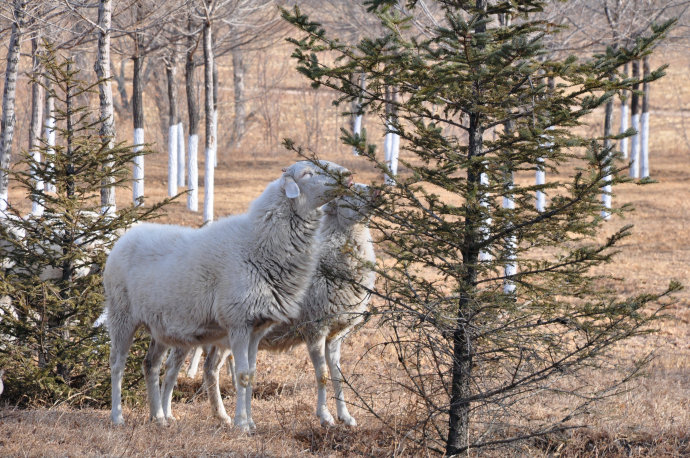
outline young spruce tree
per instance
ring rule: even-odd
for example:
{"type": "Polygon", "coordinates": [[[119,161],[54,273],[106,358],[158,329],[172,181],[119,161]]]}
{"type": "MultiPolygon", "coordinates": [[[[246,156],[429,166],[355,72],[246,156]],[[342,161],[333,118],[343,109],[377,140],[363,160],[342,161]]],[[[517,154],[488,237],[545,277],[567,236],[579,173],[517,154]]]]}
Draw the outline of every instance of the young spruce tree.
{"type": "MultiPolygon", "coordinates": [[[[628,372],[606,357],[609,350],[623,340],[647,331],[664,307],[661,298],[680,287],[673,281],[666,292],[621,298],[613,280],[592,269],[610,262],[620,241],[631,233],[628,225],[604,238],[605,221],[600,195],[605,186],[622,183],[624,167],[609,138],[584,136],[583,119],[620,91],[631,90],[634,81],[621,77],[617,69],[645,54],[671,25],[664,24],[637,41],[632,49],[610,49],[589,58],[550,59],[542,46],[544,38],[560,31],[535,17],[545,4],[540,0],[502,2],[441,0],[418,5],[417,1],[371,0],[370,12],[379,16],[386,29],[385,35],[365,38],[355,46],[346,46],[296,9],[283,11],[283,17],[304,34],[293,40],[298,69],[317,86],[325,86],[341,93],[335,104],[356,102],[370,115],[378,114],[385,126],[385,88],[395,88],[398,95],[392,128],[401,136],[401,174],[393,177],[374,225],[380,235],[377,251],[381,260],[378,309],[408,380],[401,385],[422,408],[417,411],[414,437],[431,450],[451,455],[482,447],[493,447],[574,427],[572,420],[594,401],[612,393],[640,367],[635,365],[628,372]],[[532,185],[535,170],[545,168],[553,178],[544,185],[532,185]],[[550,201],[542,212],[535,208],[535,191],[543,191],[550,201]],[[617,373],[608,383],[592,383],[592,374],[617,373]],[[351,76],[365,74],[367,86],[364,92],[351,76]],[[544,403],[545,409],[529,409],[534,403],[544,403]]],[[[385,174],[391,173],[365,135],[343,131],[343,138],[385,174]]],[[[663,72],[657,69],[649,78],[659,78],[663,72]]],[[[615,215],[626,208],[608,210],[615,215]]],[[[286,146],[299,150],[288,140],[286,146]]]]}
{"type": "MultiPolygon", "coordinates": [[[[97,95],[97,83],[88,83],[80,79],[70,60],[61,59],[47,43],[43,66],[48,84],[44,86],[55,101],[56,135],[58,140],[50,163],[40,162],[27,152],[9,173],[12,181],[45,210],[41,216],[22,216],[21,210],[11,205],[0,220],[0,257],[3,263],[0,273],[0,366],[6,373],[4,398],[15,404],[53,405],[62,402],[99,404],[108,399],[108,340],[103,328],[94,328],[93,323],[102,311],[104,302],[101,274],[107,252],[120,234],[134,222],[151,217],[165,201],[148,208],[131,206],[103,216],[99,195],[103,182],[122,187],[127,182],[134,154],[132,147],[118,144],[112,147],[112,139],[101,137],[99,116],[83,104],[97,95]],[[55,185],[55,193],[36,186],[37,180],[55,185]]],[[[38,147],[43,157],[50,145],[44,144],[38,147]]]]}

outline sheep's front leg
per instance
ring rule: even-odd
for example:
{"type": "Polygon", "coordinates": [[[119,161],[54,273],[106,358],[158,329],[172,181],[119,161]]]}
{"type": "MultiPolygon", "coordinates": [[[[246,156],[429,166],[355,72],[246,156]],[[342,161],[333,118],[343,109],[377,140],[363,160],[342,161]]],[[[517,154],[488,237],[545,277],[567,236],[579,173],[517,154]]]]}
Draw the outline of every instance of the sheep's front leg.
{"type": "Polygon", "coordinates": [[[142,367],[146,383],[150,407],[150,418],[157,423],[163,425],[167,425],[161,401],[161,394],[159,385],[160,371],[163,358],[168,347],[152,338],[146,357],[145,357],[142,367]]]}
{"type": "Polygon", "coordinates": [[[356,426],[356,420],[349,414],[343,393],[342,384],[343,378],[340,364],[340,360],[342,337],[331,341],[327,342],[327,359],[330,370],[336,403],[338,419],[348,426],[356,426]]]}
{"type": "Polygon", "coordinates": [[[219,375],[221,368],[227,355],[230,351],[227,349],[221,349],[213,344],[207,351],[207,355],[204,367],[204,382],[206,386],[208,398],[211,404],[214,415],[226,425],[232,425],[232,419],[227,413],[224,406],[220,390],[219,375]]]}
{"type": "Polygon", "coordinates": [[[307,347],[315,372],[317,387],[317,405],[316,414],[319,418],[322,426],[332,426],[335,424],[334,419],[327,406],[327,396],[328,372],[328,368],[326,364],[325,347],[325,335],[321,335],[316,340],[307,342],[307,347]]]}
{"type": "Polygon", "coordinates": [[[176,347],[171,351],[169,356],[166,361],[165,368],[165,375],[163,385],[161,391],[163,409],[166,420],[170,421],[175,420],[171,410],[171,403],[174,386],[176,385],[178,376],[181,368],[186,358],[189,353],[188,349],[176,347]]]}
{"type": "Polygon", "coordinates": [[[250,427],[248,420],[246,401],[247,387],[251,385],[251,375],[249,371],[248,355],[250,332],[249,328],[240,330],[235,330],[229,337],[230,348],[232,349],[236,365],[237,379],[237,389],[236,410],[234,422],[235,426],[245,432],[250,432],[250,427]]]}
{"type": "Polygon", "coordinates": [[[237,390],[237,377],[234,359],[234,357],[231,350],[227,357],[227,375],[231,377],[234,388],[237,390]]]}

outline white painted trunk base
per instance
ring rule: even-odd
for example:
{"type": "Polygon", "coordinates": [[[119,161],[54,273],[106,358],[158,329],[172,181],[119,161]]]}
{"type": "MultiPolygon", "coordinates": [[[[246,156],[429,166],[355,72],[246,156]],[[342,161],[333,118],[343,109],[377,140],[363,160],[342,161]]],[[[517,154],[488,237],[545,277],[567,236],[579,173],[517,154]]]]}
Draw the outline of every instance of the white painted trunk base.
{"type": "MultiPolygon", "coordinates": [[[[31,213],[35,216],[41,216],[44,212],[44,208],[43,201],[37,197],[36,199],[32,201],[32,208],[31,213]]],[[[44,183],[42,179],[35,177],[35,186],[36,190],[40,191],[44,191],[44,183]]],[[[39,151],[35,151],[33,154],[33,160],[36,165],[40,164],[41,160],[41,156],[39,151]]]]}
{"type": "Polygon", "coordinates": [[[384,141],[384,156],[385,162],[392,174],[384,176],[386,185],[392,185],[396,182],[393,178],[397,173],[399,150],[399,135],[395,133],[395,128],[389,124],[388,127],[389,132],[386,135],[384,141]]]}
{"type": "MultiPolygon", "coordinates": [[[[620,129],[619,133],[624,133],[628,128],[628,108],[627,104],[621,104],[621,118],[620,129]]],[[[624,158],[628,159],[628,139],[627,137],[620,140],[620,150],[624,158]]]]}
{"type": "Polygon", "coordinates": [[[178,158],[177,162],[178,168],[177,176],[178,182],[177,181],[178,187],[184,187],[186,182],[185,169],[185,139],[183,123],[181,122],[177,124],[177,128],[178,142],[177,148],[178,158]]]}
{"type": "Polygon", "coordinates": [[[178,191],[177,189],[178,181],[178,153],[177,149],[178,145],[178,135],[177,131],[180,124],[169,125],[168,152],[168,196],[172,197],[176,195],[178,191]]]}
{"type": "Polygon", "coordinates": [[[188,205],[188,209],[195,212],[198,211],[198,157],[197,159],[198,151],[198,134],[189,135],[188,146],[188,205]]]}
{"type": "MultiPolygon", "coordinates": [[[[485,250],[481,250],[479,254],[479,261],[490,261],[492,258],[491,253],[485,250]]],[[[482,228],[482,232],[484,235],[488,235],[490,226],[492,222],[492,217],[486,217],[484,227],[482,228]]],[[[487,173],[481,173],[480,178],[480,184],[485,187],[489,185],[489,181],[487,173]]],[[[482,199],[481,206],[488,209],[489,207],[488,198],[487,194],[486,199],[482,199]]]]}
{"type": "MultiPolygon", "coordinates": [[[[516,289],[516,285],[510,278],[517,273],[516,253],[517,243],[516,236],[510,236],[506,242],[505,251],[506,249],[506,263],[504,267],[504,273],[505,277],[503,289],[505,294],[509,294],[514,293],[516,289]]],[[[515,209],[515,203],[511,195],[503,197],[503,208],[508,209],[515,209]]],[[[514,188],[511,184],[510,189],[514,188]]]]}
{"type": "MultiPolygon", "coordinates": [[[[139,154],[134,157],[133,178],[133,200],[136,205],[140,205],[143,203],[144,187],[144,156],[139,154]]],[[[134,152],[138,152],[143,149],[144,137],[144,128],[136,128],[134,131],[134,152]]]]}
{"type": "Polygon", "coordinates": [[[631,125],[633,129],[635,129],[637,133],[631,137],[630,164],[630,177],[635,178],[639,178],[639,165],[640,127],[640,118],[639,114],[636,114],[631,117],[631,125]]]}
{"type": "MultiPolygon", "coordinates": [[[[362,115],[358,115],[355,117],[353,129],[353,134],[357,135],[361,135],[362,121],[363,116],[362,115]]],[[[356,148],[353,148],[353,154],[356,156],[360,155],[359,154],[356,148]]]]}
{"type": "Polygon", "coordinates": [[[649,112],[643,112],[641,118],[640,152],[640,173],[642,179],[650,176],[649,161],[649,112]]]}
{"type": "MultiPolygon", "coordinates": [[[[536,185],[545,185],[545,172],[543,168],[544,160],[543,158],[537,158],[538,168],[536,174],[535,181],[536,185]]],[[[545,210],[546,198],[545,193],[539,189],[536,193],[536,208],[538,212],[542,212],[545,210]]]]}
{"type": "MultiPolygon", "coordinates": [[[[49,172],[53,167],[53,162],[50,158],[55,155],[54,147],[56,143],[55,122],[55,118],[51,116],[48,116],[45,121],[46,152],[45,162],[49,172]]],[[[56,191],[54,183],[49,182],[45,184],[45,192],[54,192],[56,191]]]]}

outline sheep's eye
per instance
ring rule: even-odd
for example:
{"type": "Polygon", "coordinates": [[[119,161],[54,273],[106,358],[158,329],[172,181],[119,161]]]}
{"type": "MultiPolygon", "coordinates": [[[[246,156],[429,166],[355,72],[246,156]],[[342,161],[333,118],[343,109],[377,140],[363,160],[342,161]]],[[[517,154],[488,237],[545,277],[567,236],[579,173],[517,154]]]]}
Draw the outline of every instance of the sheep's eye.
{"type": "Polygon", "coordinates": [[[309,171],[306,171],[302,176],[303,179],[308,179],[312,177],[313,176],[313,172],[309,171]]]}

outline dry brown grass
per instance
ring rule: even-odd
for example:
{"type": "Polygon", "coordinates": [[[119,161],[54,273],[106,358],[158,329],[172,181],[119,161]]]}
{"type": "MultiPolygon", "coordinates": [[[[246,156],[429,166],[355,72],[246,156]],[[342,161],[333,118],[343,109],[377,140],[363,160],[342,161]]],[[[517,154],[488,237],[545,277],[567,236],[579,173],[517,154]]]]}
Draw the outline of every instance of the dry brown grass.
{"type": "MultiPolygon", "coordinates": [[[[382,389],[382,379],[396,379],[396,363],[389,353],[374,347],[384,339],[371,322],[343,346],[343,367],[354,385],[393,428],[384,428],[379,420],[361,408],[351,409],[359,424],[356,429],[320,427],[314,413],[316,396],[312,369],[305,351],[299,348],[280,355],[262,353],[259,357],[254,415],[259,429],[249,436],[221,427],[211,416],[204,394],[200,393],[200,380],[181,379],[174,409],[179,420],[168,428],[149,423],[146,405],[125,407],[126,427],[111,427],[107,410],[58,408],[18,410],[8,405],[0,406],[0,456],[107,455],[138,456],[162,455],[317,456],[379,455],[416,455],[424,452],[402,440],[405,422],[410,413],[404,393],[382,389]]],[[[661,324],[657,334],[636,338],[615,350],[615,356],[623,362],[653,351],[656,356],[643,378],[630,383],[627,395],[607,401],[582,420],[588,429],[523,444],[507,453],[536,456],[690,456],[690,289],[677,294],[678,303],[670,309],[671,318],[661,324]]],[[[652,174],[658,183],[642,187],[631,183],[617,188],[615,200],[632,203],[638,209],[624,220],[612,220],[610,231],[625,223],[635,223],[634,235],[627,239],[618,260],[605,271],[622,278],[621,295],[664,288],[672,277],[688,285],[690,267],[690,146],[685,134],[687,114],[680,109],[690,98],[687,92],[686,59],[678,63],[677,55],[662,55],[654,59],[671,61],[668,78],[654,85],[652,104],[652,174]]],[[[261,124],[255,124],[244,152],[222,152],[216,175],[216,215],[224,215],[243,211],[247,205],[282,168],[297,158],[266,146],[261,124]]],[[[319,113],[323,123],[319,139],[310,139],[323,157],[340,163],[358,172],[357,180],[366,181],[376,177],[364,160],[353,158],[348,149],[337,144],[338,123],[334,109],[323,103],[319,113]]],[[[307,117],[317,115],[296,109],[310,95],[274,92],[282,109],[277,116],[277,137],[288,136],[304,139],[307,117]]],[[[164,153],[146,158],[147,197],[159,200],[165,192],[166,166],[164,153]]],[[[194,226],[201,224],[201,215],[187,212],[184,199],[170,205],[162,221],[194,226]]],[[[225,384],[226,405],[231,414],[234,404],[233,389],[225,384]]],[[[558,406],[533,404],[536,415],[558,410],[558,406]]],[[[129,203],[130,193],[119,192],[119,205],[129,203]]],[[[165,146],[162,135],[154,134],[152,140],[165,146]]],[[[128,126],[121,122],[123,138],[128,134],[128,126]]],[[[23,198],[15,191],[11,197],[15,202],[23,198]]],[[[228,135],[221,122],[220,137],[228,135]]],[[[293,78],[283,84],[297,84],[293,78]]]]}

